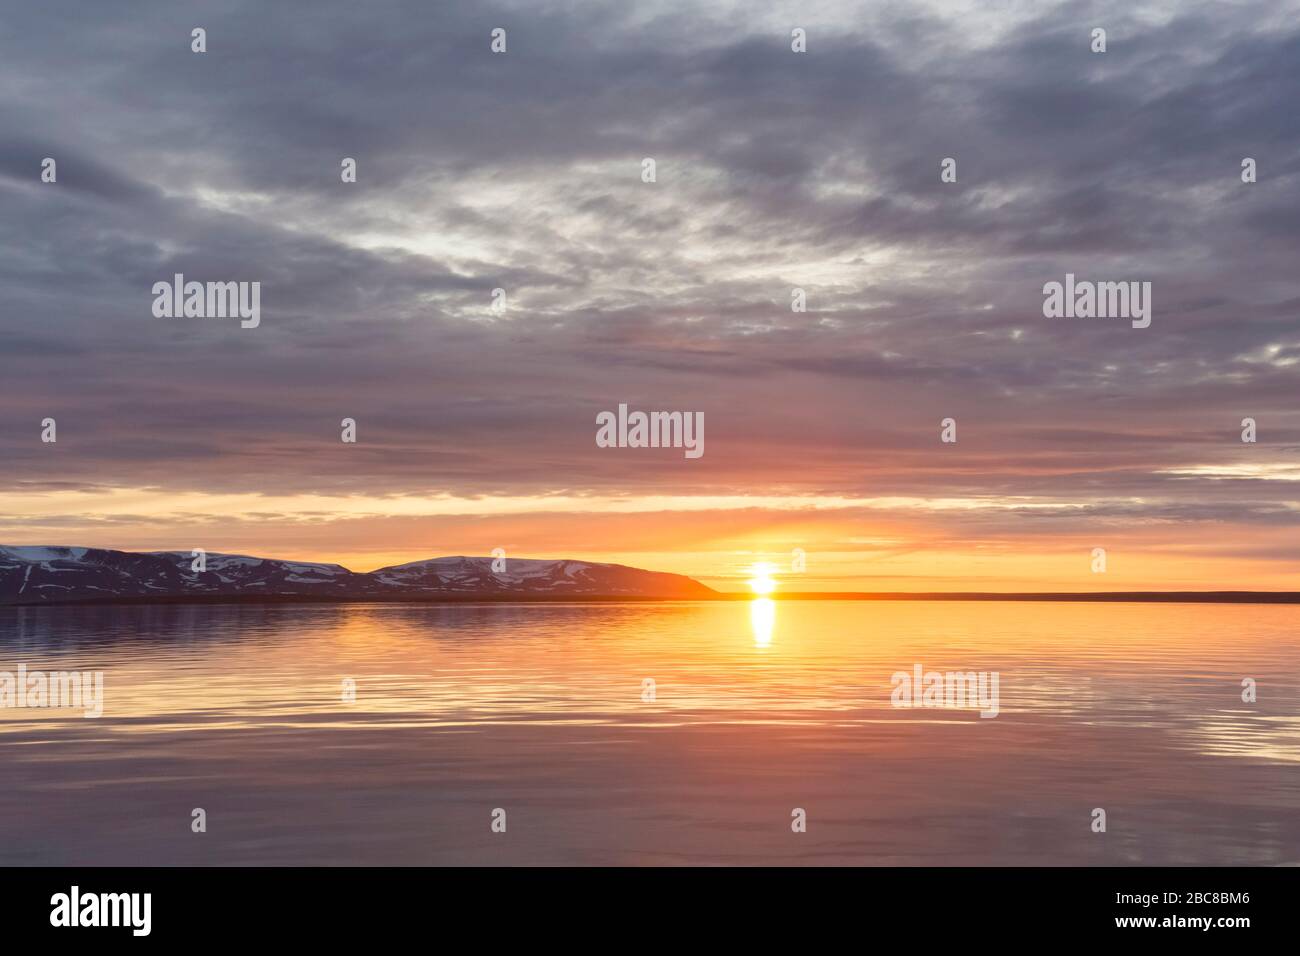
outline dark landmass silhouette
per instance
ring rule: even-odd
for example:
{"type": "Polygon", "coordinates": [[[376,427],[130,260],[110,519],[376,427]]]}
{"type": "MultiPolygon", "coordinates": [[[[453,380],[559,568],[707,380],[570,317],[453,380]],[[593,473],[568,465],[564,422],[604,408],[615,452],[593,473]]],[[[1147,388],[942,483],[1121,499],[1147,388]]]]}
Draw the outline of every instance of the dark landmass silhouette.
{"type": "MultiPolygon", "coordinates": [[[[748,602],[756,596],[748,592],[719,592],[688,576],[585,561],[452,556],[428,559],[361,573],[338,565],[218,553],[204,554],[200,566],[192,552],[134,552],[67,546],[0,546],[0,605],[280,603],[317,602],[586,602],[719,600],[748,602]]],[[[1032,602],[1300,604],[1300,591],[963,592],[778,592],[769,596],[778,601],[1019,601],[1032,602]]]]}
{"type": "Polygon", "coordinates": [[[359,573],[337,565],[217,553],[167,552],[138,553],[103,549],[56,546],[0,547],[0,605],[115,603],[175,603],[321,601],[413,601],[625,599],[697,599],[715,596],[715,591],[687,576],[581,561],[456,556],[435,558],[359,573]]]}

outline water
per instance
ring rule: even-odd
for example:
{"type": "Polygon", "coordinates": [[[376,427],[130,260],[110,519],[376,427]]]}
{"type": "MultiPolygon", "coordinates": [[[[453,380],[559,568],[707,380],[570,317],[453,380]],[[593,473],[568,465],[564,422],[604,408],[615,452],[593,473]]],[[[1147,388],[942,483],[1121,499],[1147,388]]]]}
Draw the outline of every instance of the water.
{"type": "Polygon", "coordinates": [[[0,609],[0,669],[103,670],[105,715],[93,720],[67,709],[0,709],[0,865],[347,864],[1294,864],[1300,861],[1300,606],[867,602],[742,602],[650,605],[353,605],[0,609]],[[923,669],[999,672],[999,716],[983,720],[974,709],[904,709],[891,706],[892,673],[923,669]],[[1258,681],[1258,702],[1242,703],[1244,677],[1258,681]],[[206,810],[207,833],[191,833],[192,809],[206,810]],[[1106,810],[1107,833],[1092,833],[1093,808],[1106,810]],[[806,810],[807,832],[791,832],[793,809],[806,810]],[[506,833],[491,832],[493,809],[506,810],[506,833]],[[343,701],[343,679],[356,681],[356,701],[343,701]],[[643,700],[645,678],[654,679],[654,701],[643,700]]]}

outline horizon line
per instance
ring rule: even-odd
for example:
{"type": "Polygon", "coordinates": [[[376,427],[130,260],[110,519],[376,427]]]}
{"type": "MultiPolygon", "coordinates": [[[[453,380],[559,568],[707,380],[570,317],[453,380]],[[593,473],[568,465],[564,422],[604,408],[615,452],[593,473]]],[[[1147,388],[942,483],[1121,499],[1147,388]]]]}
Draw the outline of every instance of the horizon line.
{"type": "Polygon", "coordinates": [[[777,601],[956,601],[1072,603],[1121,603],[1300,604],[1300,591],[1154,591],[1104,592],[790,592],[783,595],[763,595],[715,591],[711,594],[684,598],[633,595],[491,594],[441,594],[434,596],[365,596],[245,594],[157,596],[128,596],[59,601],[51,600],[0,604],[0,609],[56,606],[82,606],[260,604],[580,604],[737,602],[762,600],[777,601]]]}

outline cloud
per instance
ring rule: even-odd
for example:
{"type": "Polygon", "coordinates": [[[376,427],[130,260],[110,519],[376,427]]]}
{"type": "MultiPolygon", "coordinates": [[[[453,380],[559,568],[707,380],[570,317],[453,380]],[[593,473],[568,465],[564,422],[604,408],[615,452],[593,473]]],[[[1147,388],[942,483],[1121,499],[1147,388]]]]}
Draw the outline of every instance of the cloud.
{"type": "MultiPolygon", "coordinates": [[[[739,5],[395,4],[383,16],[355,3],[320,2],[308,13],[254,4],[144,3],[127,19],[112,7],[54,2],[18,9],[4,23],[0,164],[0,444],[6,493],[44,486],[157,488],[159,494],[388,495],[701,494],[990,495],[1075,503],[1101,514],[1201,522],[1279,520],[1296,501],[1295,483],[1171,478],[1174,469],[1294,457],[1300,443],[1294,374],[1300,350],[1300,127],[1292,120],[1300,86],[1296,4],[1067,4],[1012,8],[981,4],[787,5],[760,13],[739,5]],[[612,453],[594,448],[595,413],[621,403],[705,411],[709,438],[705,459],[612,453]],[[1041,284],[1065,275],[1153,281],[1153,327],[1043,319],[1041,284]],[[174,275],[262,282],[262,327],[152,317],[150,287],[174,275]],[[1238,441],[1242,416],[1260,421],[1260,446],[1238,441]],[[958,418],[959,444],[938,444],[938,421],[958,418]],[[789,52],[790,25],[809,29],[809,53],[789,52]],[[58,445],[38,443],[42,417],[58,418],[58,445]],[[1110,51],[1090,54],[1088,32],[1107,26],[1110,51]],[[42,157],[58,158],[58,184],[38,182],[42,157]],[[337,441],[342,417],[358,420],[357,446],[337,441]],[[510,52],[493,56],[488,31],[506,27],[510,52]],[[939,183],[939,160],[957,158],[958,184],[939,183]],[[189,52],[190,28],[207,28],[209,53],[189,52]],[[1240,183],[1241,157],[1258,159],[1259,183],[1240,183]],[[342,157],[358,159],[358,183],[339,182],[342,157]],[[790,313],[792,287],[807,290],[809,312],[790,313]],[[656,158],[658,182],[641,183],[640,161],[656,158]],[[489,311],[492,289],[506,289],[507,313],[489,311]]],[[[1006,534],[1047,519],[1002,514],[1006,534]]]]}

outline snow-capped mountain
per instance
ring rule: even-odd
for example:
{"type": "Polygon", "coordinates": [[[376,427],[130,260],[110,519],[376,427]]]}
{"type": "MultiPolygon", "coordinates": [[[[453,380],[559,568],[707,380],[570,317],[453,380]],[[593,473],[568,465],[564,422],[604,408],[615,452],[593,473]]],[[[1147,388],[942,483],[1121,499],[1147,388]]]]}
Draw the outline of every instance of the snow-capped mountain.
{"type": "Polygon", "coordinates": [[[523,593],[678,596],[680,592],[694,590],[703,595],[713,593],[710,589],[684,576],[647,571],[618,565],[562,560],[507,559],[501,572],[493,572],[493,558],[455,556],[437,558],[380,569],[368,575],[382,585],[413,592],[502,594],[523,593]]]}
{"type": "Polygon", "coordinates": [[[190,552],[158,552],[138,553],[78,547],[0,547],[0,604],[31,604],[100,601],[209,599],[214,598],[258,599],[417,600],[529,597],[622,597],[701,598],[716,593],[691,578],[615,565],[563,560],[506,559],[502,571],[493,571],[493,558],[443,557],[358,574],[338,565],[212,553],[205,555],[205,571],[195,572],[190,552]]]}

